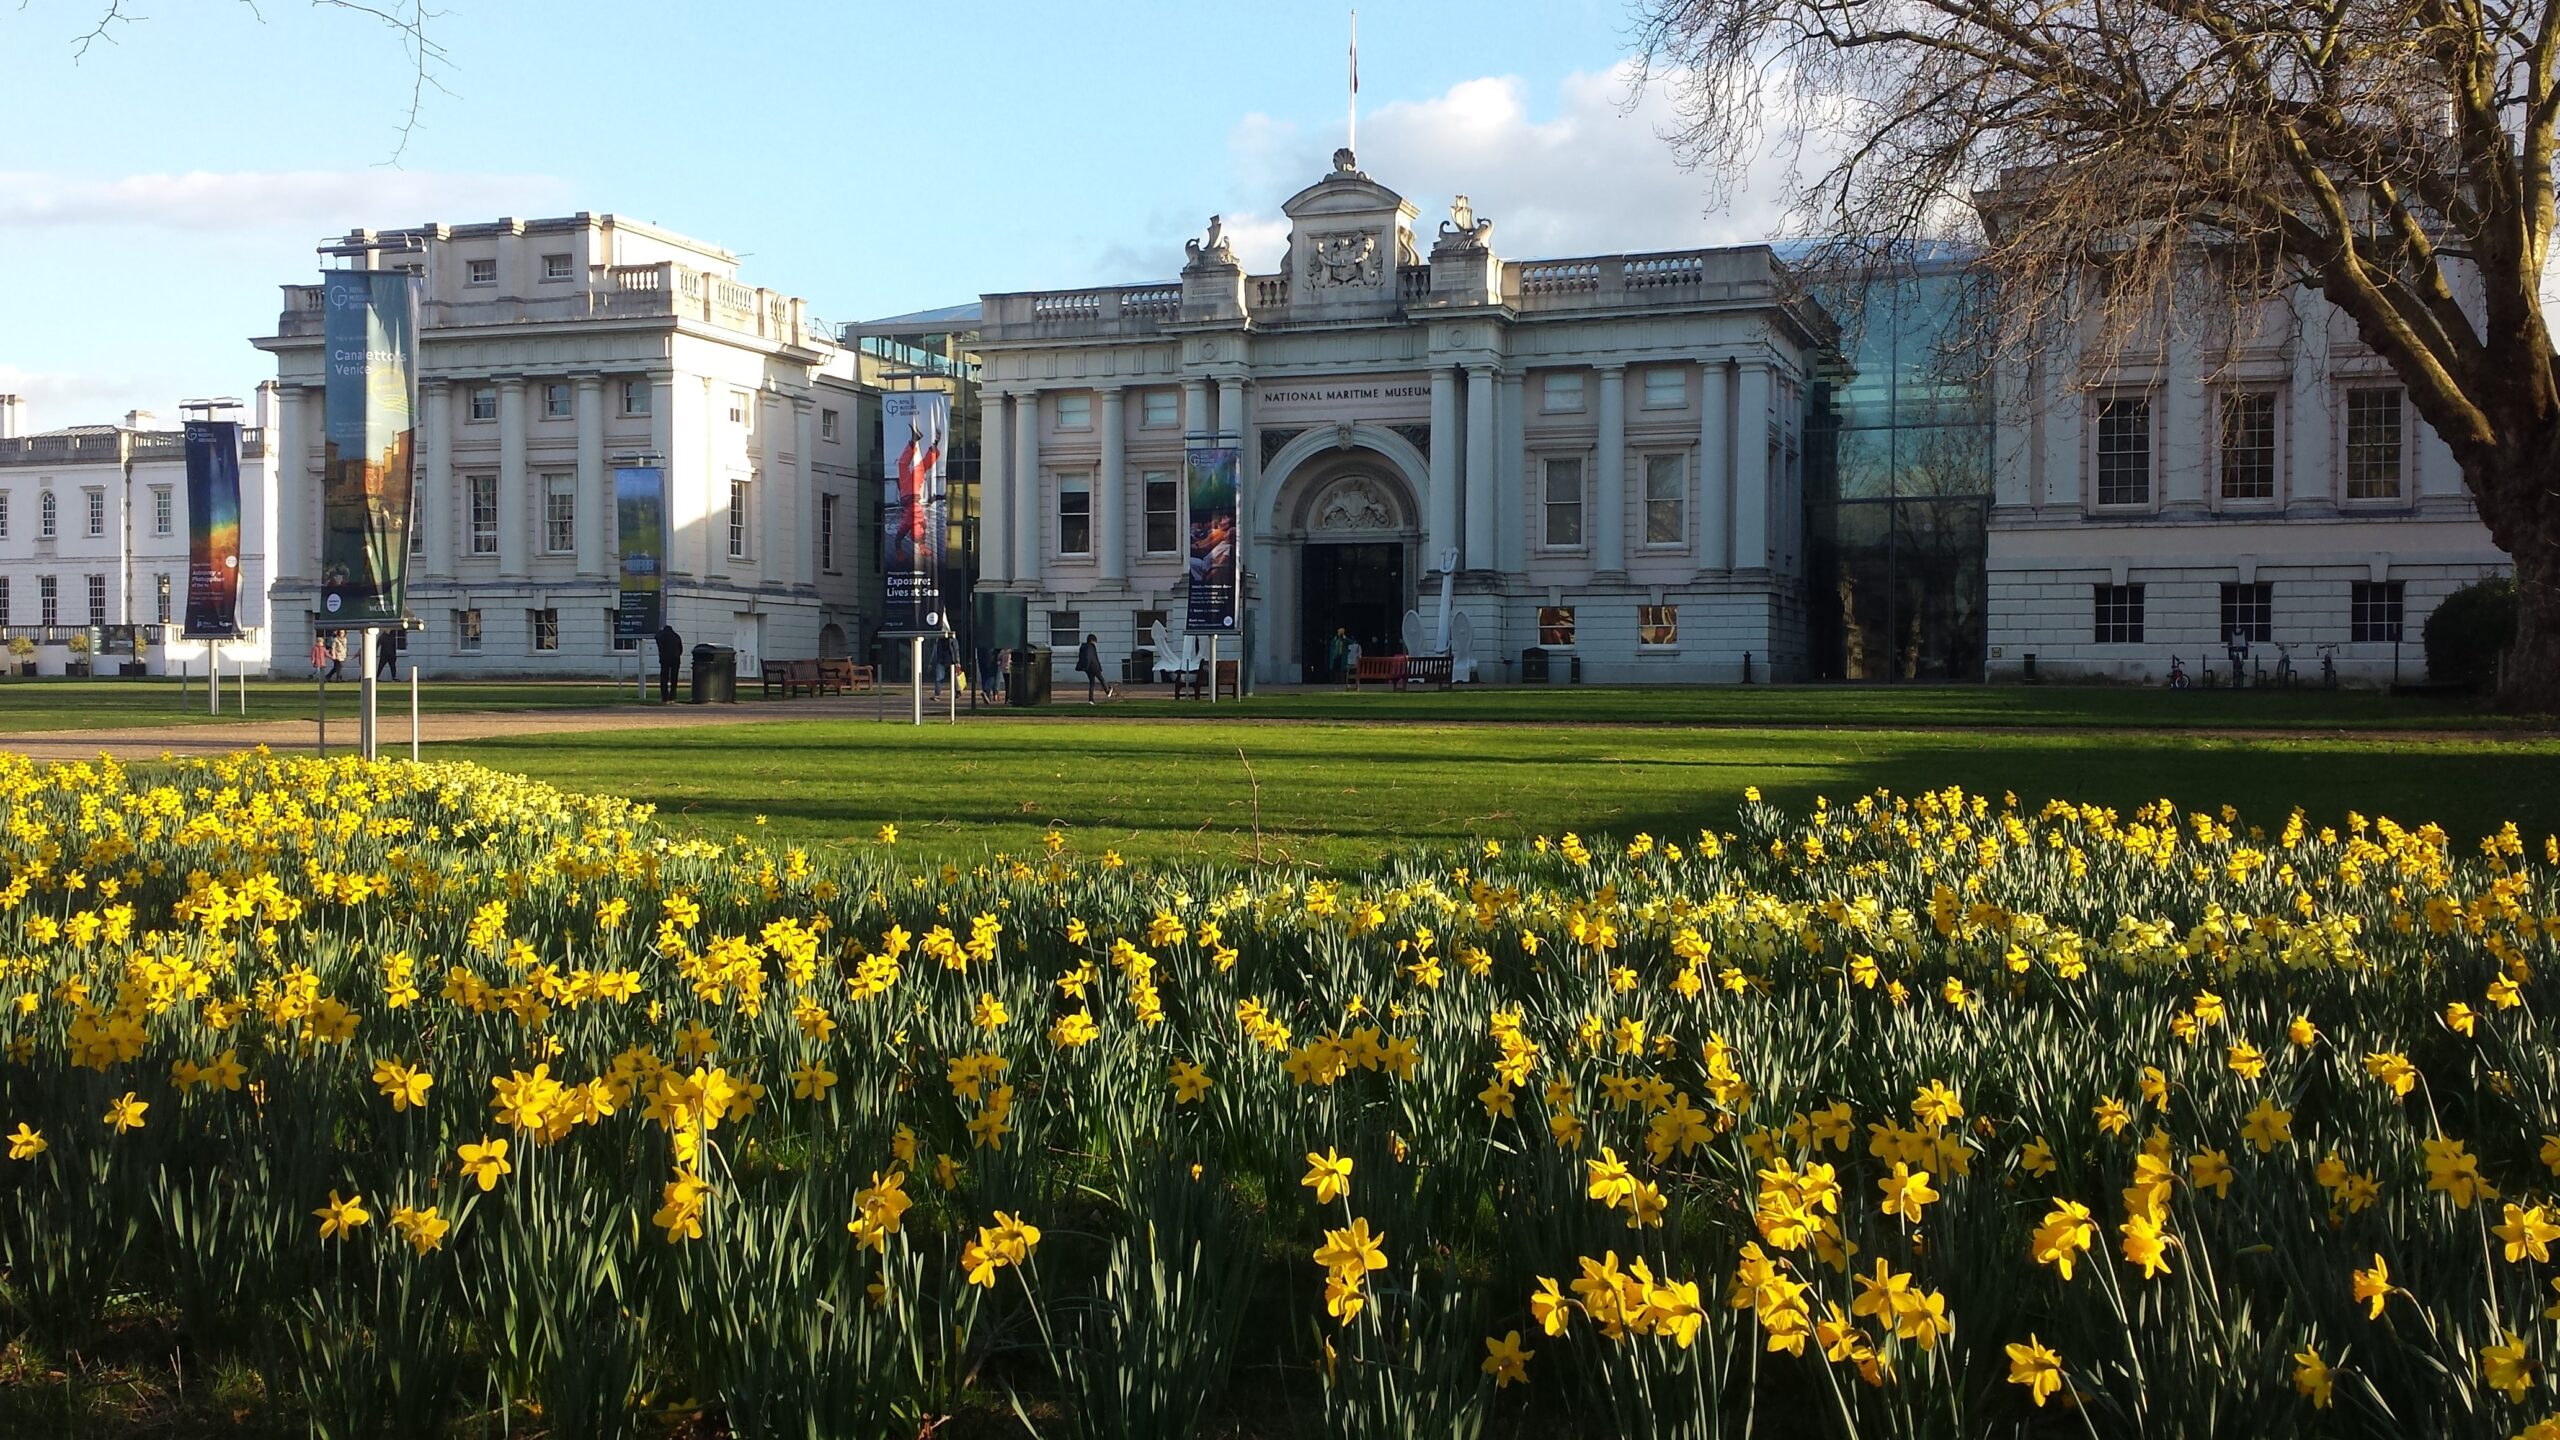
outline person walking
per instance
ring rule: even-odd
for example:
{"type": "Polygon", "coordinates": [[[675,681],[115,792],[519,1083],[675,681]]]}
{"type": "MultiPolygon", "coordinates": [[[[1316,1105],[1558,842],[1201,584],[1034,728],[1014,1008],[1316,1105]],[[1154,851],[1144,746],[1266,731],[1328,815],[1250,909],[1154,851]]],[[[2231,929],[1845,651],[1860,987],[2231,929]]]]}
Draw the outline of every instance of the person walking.
{"type": "Polygon", "coordinates": [[[1346,628],[1338,627],[1328,645],[1326,664],[1326,678],[1338,681],[1343,678],[1350,642],[1346,628]]]}
{"type": "Polygon", "coordinates": [[[381,632],[377,639],[377,674],[388,678],[396,683],[398,679],[398,658],[402,645],[402,632],[397,629],[381,632]]]}
{"type": "Polygon", "coordinates": [[[655,633],[661,703],[670,703],[674,700],[678,673],[683,651],[681,636],[671,623],[666,623],[655,633]]]}
{"type": "Polygon", "coordinates": [[[316,677],[324,678],[329,659],[329,645],[327,635],[315,632],[310,653],[310,662],[316,677]]]}
{"type": "Polygon", "coordinates": [[[328,668],[325,678],[331,681],[340,680],[347,653],[345,631],[338,631],[331,634],[328,645],[328,668]]]}
{"type": "Polygon", "coordinates": [[[1087,677],[1088,685],[1088,704],[1095,704],[1095,689],[1099,686],[1103,698],[1116,698],[1116,690],[1105,677],[1096,634],[1087,634],[1080,645],[1075,668],[1087,677]]]}
{"type": "Polygon", "coordinates": [[[931,654],[932,687],[931,698],[940,700],[946,682],[951,678],[954,662],[954,651],[951,635],[945,634],[936,638],[931,654]]]}

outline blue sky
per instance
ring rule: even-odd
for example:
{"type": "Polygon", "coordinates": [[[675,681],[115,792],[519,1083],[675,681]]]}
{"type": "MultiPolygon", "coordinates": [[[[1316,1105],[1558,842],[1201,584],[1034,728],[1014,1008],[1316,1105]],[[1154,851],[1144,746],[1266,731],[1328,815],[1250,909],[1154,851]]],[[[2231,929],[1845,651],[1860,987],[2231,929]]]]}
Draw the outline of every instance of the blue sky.
{"type": "MultiPolygon", "coordinates": [[[[0,268],[0,390],[25,393],[34,427],[109,420],[139,406],[170,418],[182,396],[247,393],[268,372],[246,338],[273,328],[279,285],[306,279],[320,237],[348,228],[613,210],[739,251],[745,279],[805,296],[829,320],[860,319],[967,299],[981,292],[1166,277],[1215,211],[1257,268],[1277,261],[1280,201],[1321,174],[1343,131],[1346,10],[1297,5],[674,3],[669,0],[446,0],[431,32],[446,52],[416,131],[394,164],[412,71],[397,35],[362,17],[289,0],[123,0],[146,15],[74,61],[71,42],[107,10],[106,0],[35,0],[0,10],[11,83],[0,91],[0,268]]],[[[1497,223],[1496,247],[1515,258],[1765,238],[1779,221],[1774,175],[1716,213],[1659,137],[1669,112],[1658,92],[1628,106],[1626,14],[1620,0],[1371,4],[1360,15],[1362,168],[1421,205],[1426,231],[1460,190],[1497,223]]]]}

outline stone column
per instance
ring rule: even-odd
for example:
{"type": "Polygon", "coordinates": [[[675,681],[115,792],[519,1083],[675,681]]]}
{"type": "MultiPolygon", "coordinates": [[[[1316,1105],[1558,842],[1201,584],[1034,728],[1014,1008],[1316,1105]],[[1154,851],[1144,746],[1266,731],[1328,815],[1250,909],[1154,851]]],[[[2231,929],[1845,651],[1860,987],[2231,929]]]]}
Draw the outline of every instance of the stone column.
{"type": "Polygon", "coordinates": [[[1599,367],[1600,382],[1597,451],[1594,481],[1588,511],[1595,573],[1615,577],[1624,576],[1626,497],[1625,474],[1624,365],[1612,364],[1599,367]]]}
{"type": "Polygon", "coordinates": [[[727,525],[729,510],[726,467],[721,463],[721,439],[727,423],[718,379],[708,376],[702,378],[699,488],[701,523],[701,562],[696,574],[708,579],[728,576],[727,525]]]}
{"type": "Polygon", "coordinates": [[[417,482],[420,492],[418,506],[423,533],[422,575],[435,579],[449,578],[454,568],[453,524],[455,503],[452,453],[451,386],[445,381],[421,382],[417,482]]]}
{"type": "Polygon", "coordinates": [[[499,573],[504,578],[523,578],[527,573],[528,542],[531,537],[533,510],[528,498],[525,393],[525,381],[520,377],[505,377],[498,380],[500,459],[499,482],[499,573]]]}
{"type": "Polygon", "coordinates": [[[1013,509],[1014,579],[1037,590],[1044,574],[1041,541],[1045,496],[1040,464],[1040,404],[1036,390],[1017,397],[1015,442],[1017,475],[1013,509]]]}
{"type": "Polygon", "coordinates": [[[790,521],[784,532],[789,564],[777,577],[778,581],[798,588],[814,585],[814,552],[818,504],[815,470],[816,408],[812,397],[796,397],[792,403],[795,426],[795,457],[794,492],[790,521]]]}
{"type": "Polygon", "coordinates": [[[1124,394],[1121,386],[1113,385],[1100,390],[1099,423],[1101,428],[1099,471],[1095,479],[1093,496],[1097,575],[1105,583],[1122,581],[1126,577],[1125,512],[1126,471],[1124,429],[1124,394]]]}
{"type": "Polygon", "coordinates": [[[1217,433],[1216,420],[1210,406],[1211,394],[1208,382],[1199,378],[1184,382],[1184,404],[1185,444],[1213,444],[1217,433]]]}
{"type": "Polygon", "coordinates": [[[1457,517],[1460,432],[1456,371],[1445,366],[1434,368],[1431,378],[1429,492],[1425,502],[1425,553],[1421,569],[1426,575],[1443,569],[1446,557],[1459,540],[1457,517]]]}
{"type": "Polygon", "coordinates": [[[1733,493],[1732,474],[1731,413],[1732,369],[1726,365],[1708,364],[1701,371],[1701,416],[1699,436],[1699,569],[1720,572],[1731,569],[1730,520],[1733,493]]]}
{"type": "Polygon", "coordinates": [[[577,454],[574,542],[577,574],[590,578],[603,575],[608,529],[612,524],[613,503],[604,454],[604,387],[601,375],[577,376],[574,396],[577,454]]]}
{"type": "Polygon", "coordinates": [[[308,558],[311,528],[308,522],[313,502],[310,453],[317,405],[318,388],[288,385],[280,389],[275,463],[278,480],[275,522],[275,552],[269,564],[276,582],[306,582],[318,573],[308,558]]]}
{"type": "Polygon", "coordinates": [[[1466,403],[1466,449],[1464,457],[1464,568],[1484,571],[1496,567],[1496,527],[1495,476],[1496,453],[1495,374],[1491,366],[1469,367],[1466,403]]]}
{"type": "Polygon", "coordinates": [[[1525,376],[1515,373],[1501,376],[1497,384],[1499,411],[1497,423],[1496,516],[1497,568],[1515,575],[1524,568],[1526,496],[1525,413],[1525,376]]]}
{"type": "Polygon", "coordinates": [[[981,456],[978,486],[978,565],[980,582],[998,586],[1011,579],[1011,503],[1012,469],[1008,447],[1011,436],[1011,396],[1000,392],[982,391],[981,456]]]}
{"type": "MultiPolygon", "coordinates": [[[[661,559],[666,575],[661,584],[671,582],[674,572],[684,568],[684,560],[677,543],[683,533],[678,499],[681,469],[675,454],[675,386],[671,375],[649,375],[645,381],[651,388],[649,449],[656,464],[662,467],[662,490],[667,528],[666,553],[661,559]]],[[[614,551],[618,569],[619,543],[617,535],[614,551]]],[[[672,604],[672,592],[666,592],[667,604],[672,604]]]]}
{"type": "Polygon", "coordinates": [[[786,468],[780,459],[780,416],[788,411],[789,402],[782,396],[759,391],[753,402],[757,413],[755,506],[760,510],[757,516],[756,562],[761,583],[772,587],[789,585],[791,536],[800,529],[795,523],[797,466],[786,468]]]}
{"type": "Polygon", "coordinates": [[[1770,473],[1769,461],[1771,376],[1766,363],[1744,363],[1737,376],[1733,481],[1735,501],[1732,568],[1737,571],[1766,571],[1769,559],[1770,473]]]}

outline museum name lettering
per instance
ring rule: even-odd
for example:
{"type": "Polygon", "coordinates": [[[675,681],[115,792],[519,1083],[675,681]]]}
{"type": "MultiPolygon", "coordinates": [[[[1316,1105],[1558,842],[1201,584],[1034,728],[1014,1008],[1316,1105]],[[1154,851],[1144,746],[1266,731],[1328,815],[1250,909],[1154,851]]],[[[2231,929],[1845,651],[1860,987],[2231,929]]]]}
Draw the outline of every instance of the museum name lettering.
{"type": "Polygon", "coordinates": [[[1345,386],[1328,388],[1290,389],[1265,387],[1259,394],[1265,403],[1339,403],[1351,401],[1424,398],[1428,396],[1429,388],[1426,383],[1345,386]]]}

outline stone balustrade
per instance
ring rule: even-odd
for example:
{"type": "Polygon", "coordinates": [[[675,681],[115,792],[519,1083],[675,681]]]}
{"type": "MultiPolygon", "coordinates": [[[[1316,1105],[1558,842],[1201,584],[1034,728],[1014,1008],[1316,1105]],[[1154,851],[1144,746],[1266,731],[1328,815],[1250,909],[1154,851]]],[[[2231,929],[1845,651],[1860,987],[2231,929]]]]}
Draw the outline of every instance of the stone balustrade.
{"type": "MultiPolygon", "coordinates": [[[[805,349],[831,348],[835,332],[809,314],[804,300],[670,261],[598,268],[577,288],[549,287],[530,297],[487,295],[461,300],[422,299],[421,324],[432,329],[600,319],[671,317],[805,349]]],[[[322,332],[323,285],[299,284],[283,286],[284,302],[276,333],[285,337],[316,336],[322,332]]]]}

